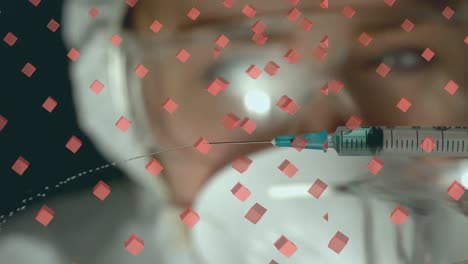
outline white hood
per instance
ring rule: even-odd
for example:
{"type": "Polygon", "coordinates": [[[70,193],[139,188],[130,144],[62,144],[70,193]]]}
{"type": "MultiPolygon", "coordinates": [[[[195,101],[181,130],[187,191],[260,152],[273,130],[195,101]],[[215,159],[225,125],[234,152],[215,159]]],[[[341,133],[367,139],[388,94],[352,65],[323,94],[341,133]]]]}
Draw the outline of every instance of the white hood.
{"type": "MultiPolygon", "coordinates": [[[[72,0],[66,2],[64,6],[63,36],[67,49],[76,48],[80,53],[80,57],[74,62],[70,62],[70,73],[72,85],[74,102],[80,128],[89,136],[97,148],[110,162],[117,162],[148,153],[151,145],[149,134],[146,125],[146,117],[142,106],[141,95],[136,87],[132,87],[136,93],[129,94],[128,85],[118,78],[124,74],[123,62],[115,61],[115,55],[110,52],[116,52],[109,39],[115,34],[121,32],[124,18],[129,7],[125,1],[107,0],[72,0]],[[121,116],[124,116],[132,122],[131,128],[124,133],[114,125],[121,116]],[[89,88],[96,79],[104,84],[104,89],[97,95],[89,88]],[[88,14],[88,10],[93,7],[97,8],[100,12],[94,20],[88,14]],[[141,109],[131,108],[129,104],[133,99],[133,105],[141,106],[141,109]]],[[[161,179],[151,176],[145,169],[145,165],[149,158],[143,158],[128,162],[116,163],[124,172],[139,184],[159,196],[165,192],[161,179]]]]}

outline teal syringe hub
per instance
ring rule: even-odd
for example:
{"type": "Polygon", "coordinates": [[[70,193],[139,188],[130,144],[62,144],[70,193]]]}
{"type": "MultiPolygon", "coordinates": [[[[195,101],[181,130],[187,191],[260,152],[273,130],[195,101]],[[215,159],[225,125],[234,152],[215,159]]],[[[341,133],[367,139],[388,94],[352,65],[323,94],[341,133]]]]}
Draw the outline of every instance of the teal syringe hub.
{"type": "MultiPolygon", "coordinates": [[[[313,133],[302,134],[301,136],[307,139],[307,143],[304,148],[307,149],[324,150],[324,145],[328,140],[328,134],[326,130],[323,131],[315,133],[313,133]]],[[[273,139],[273,142],[275,146],[282,147],[295,147],[291,144],[298,135],[281,135],[283,136],[278,136],[273,139]]]]}

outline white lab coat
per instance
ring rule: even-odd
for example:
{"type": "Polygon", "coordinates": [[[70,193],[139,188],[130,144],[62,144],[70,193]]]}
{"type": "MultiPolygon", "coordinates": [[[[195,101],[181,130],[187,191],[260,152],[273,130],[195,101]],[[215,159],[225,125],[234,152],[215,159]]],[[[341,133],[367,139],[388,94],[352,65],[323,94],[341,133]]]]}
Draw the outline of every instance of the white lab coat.
{"type": "Polygon", "coordinates": [[[190,264],[193,258],[187,254],[182,233],[174,233],[184,229],[176,227],[181,221],[173,221],[178,219],[179,210],[162,210],[161,205],[149,199],[142,193],[142,189],[127,181],[109,182],[112,191],[105,201],[101,201],[92,195],[92,190],[69,194],[45,201],[47,205],[55,211],[55,217],[47,227],[41,226],[34,218],[42,203],[29,208],[15,217],[4,225],[4,229],[0,234],[0,263],[17,264],[27,264],[31,263],[44,264],[80,263],[97,264],[107,263],[118,264],[135,263],[190,264]],[[144,240],[145,248],[138,256],[134,256],[125,250],[124,243],[131,233],[135,233],[144,240]]]}

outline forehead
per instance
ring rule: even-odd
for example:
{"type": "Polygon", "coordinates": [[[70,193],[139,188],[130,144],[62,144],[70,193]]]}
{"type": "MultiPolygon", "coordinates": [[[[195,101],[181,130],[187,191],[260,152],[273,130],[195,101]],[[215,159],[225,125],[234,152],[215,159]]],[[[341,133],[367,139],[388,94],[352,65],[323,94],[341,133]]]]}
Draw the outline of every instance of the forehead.
{"type": "Polygon", "coordinates": [[[295,6],[288,0],[230,0],[234,3],[232,8],[226,8],[223,3],[224,0],[178,0],[174,1],[160,0],[143,0],[143,5],[140,7],[146,12],[148,17],[157,18],[170,28],[191,28],[203,25],[228,23],[246,21],[252,20],[243,15],[242,10],[246,5],[250,5],[256,9],[256,14],[253,19],[267,16],[272,17],[285,17],[292,8],[296,7],[306,17],[313,20],[314,16],[333,15],[340,16],[343,9],[348,5],[352,7],[357,12],[353,20],[365,20],[368,18],[376,17],[389,20],[394,16],[403,16],[407,13],[422,13],[426,11],[436,12],[440,13],[447,5],[453,5],[460,1],[444,0],[396,0],[392,7],[389,7],[384,0],[328,0],[328,9],[323,9],[320,5],[321,0],[299,0],[297,5],[295,6]],[[193,21],[187,18],[186,14],[193,7],[197,8],[201,13],[197,20],[193,21]]]}

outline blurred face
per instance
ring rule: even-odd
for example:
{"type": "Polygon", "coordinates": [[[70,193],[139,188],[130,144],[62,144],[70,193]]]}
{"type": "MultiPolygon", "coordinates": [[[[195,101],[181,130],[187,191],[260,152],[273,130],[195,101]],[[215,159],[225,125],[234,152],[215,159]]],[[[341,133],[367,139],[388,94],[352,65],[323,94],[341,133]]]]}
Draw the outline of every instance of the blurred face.
{"type": "MultiPolygon", "coordinates": [[[[326,129],[332,132],[337,126],[342,125],[353,115],[359,116],[365,125],[418,125],[422,126],[441,125],[467,125],[467,95],[464,88],[467,82],[466,65],[468,47],[464,42],[467,26],[464,21],[455,19],[467,16],[456,12],[462,9],[461,1],[449,5],[456,11],[450,21],[440,14],[450,1],[404,1],[397,1],[393,7],[387,6],[383,1],[367,0],[346,1],[357,12],[351,19],[342,15],[343,5],[331,0],[329,9],[322,9],[317,1],[303,1],[297,7],[303,15],[293,23],[286,17],[293,6],[286,0],[271,1],[267,0],[236,1],[231,9],[224,7],[221,1],[170,1],[146,0],[139,3],[133,12],[133,27],[140,35],[151,35],[145,46],[145,64],[151,71],[144,80],[144,98],[158,148],[163,149],[194,144],[200,136],[210,141],[268,140],[279,134],[304,133],[326,129]],[[242,119],[249,118],[257,124],[257,129],[250,135],[238,127],[229,131],[221,122],[229,112],[242,119]],[[281,67],[275,77],[263,72],[255,81],[245,72],[252,64],[262,69],[271,60],[281,67]],[[284,94],[301,106],[296,115],[289,115],[274,105],[284,94]],[[251,40],[254,34],[250,28],[259,19],[267,26],[263,33],[269,38],[263,46],[251,40]],[[226,90],[215,96],[204,89],[219,76],[231,83],[226,90]],[[345,87],[337,94],[330,92],[326,97],[320,90],[326,83],[338,79],[345,87]],[[220,34],[227,36],[231,42],[214,58],[215,41],[220,34]],[[327,35],[329,43],[326,56],[321,60],[314,57],[314,51],[327,35]],[[288,64],[284,56],[292,48],[302,56],[296,64],[288,64]],[[170,115],[161,105],[169,97],[178,104],[177,110],[170,115]],[[451,79],[461,87],[453,96],[447,93],[444,88],[451,79]],[[255,18],[248,18],[241,11],[246,4],[250,4],[257,9],[255,18]],[[176,58],[177,52],[183,48],[192,55],[184,64],[176,58]],[[411,101],[411,106],[405,113],[395,106],[404,97],[411,101]],[[200,15],[194,22],[185,15],[194,5],[200,11],[200,15]],[[148,28],[156,18],[163,26],[160,33],[154,34],[148,28]],[[304,17],[314,23],[307,33],[298,25],[304,17]],[[392,70],[384,77],[375,72],[382,62],[392,70]],[[366,47],[357,40],[364,31],[373,39],[366,47]],[[400,26],[407,18],[415,25],[409,33],[400,26]],[[422,54],[428,48],[436,54],[430,61],[423,58],[422,54]]],[[[206,156],[194,149],[172,152],[159,157],[165,168],[164,175],[177,203],[184,206],[190,205],[200,188],[216,171],[232,162],[240,155],[247,155],[266,147],[264,145],[214,145],[206,156]]]]}

